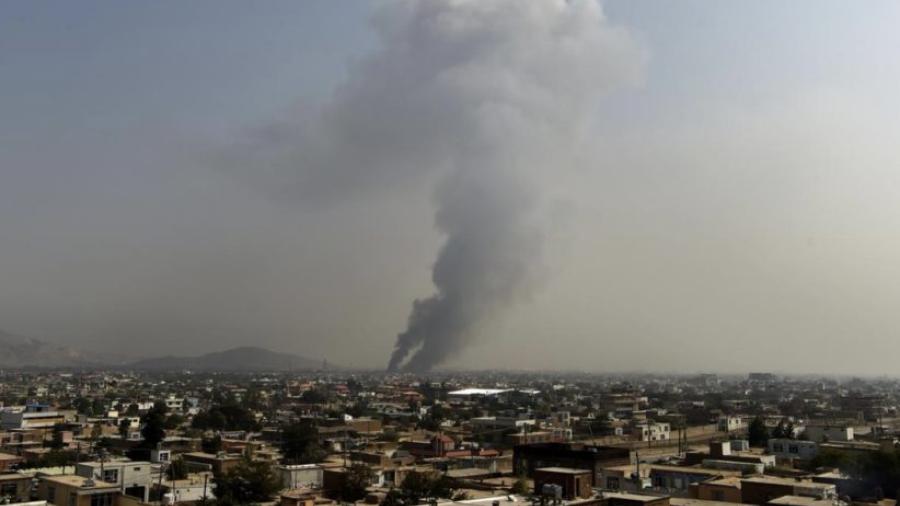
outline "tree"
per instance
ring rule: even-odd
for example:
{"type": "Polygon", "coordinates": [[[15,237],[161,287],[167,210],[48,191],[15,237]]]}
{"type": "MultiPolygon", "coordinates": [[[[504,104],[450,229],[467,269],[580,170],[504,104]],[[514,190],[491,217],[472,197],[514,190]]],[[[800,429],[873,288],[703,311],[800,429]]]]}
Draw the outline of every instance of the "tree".
{"type": "Polygon", "coordinates": [[[144,440],[142,445],[146,448],[156,448],[159,443],[165,438],[165,430],[164,428],[166,419],[165,415],[167,410],[165,403],[158,400],[142,419],[143,425],[141,429],[141,434],[144,440]]]}
{"type": "Polygon", "coordinates": [[[296,464],[303,464],[321,462],[327,455],[318,442],[318,431],[314,425],[308,421],[303,421],[291,424],[282,428],[281,440],[282,440],[281,446],[282,452],[286,461],[296,464]]]}
{"type": "Polygon", "coordinates": [[[310,389],[302,393],[300,398],[302,402],[312,404],[325,404],[328,400],[327,396],[318,390],[316,389],[310,389]]]}
{"type": "Polygon", "coordinates": [[[360,463],[352,464],[345,473],[345,481],[339,495],[340,500],[347,502],[355,502],[364,499],[367,494],[367,488],[371,482],[373,475],[372,471],[367,465],[360,463]]]}
{"type": "Polygon", "coordinates": [[[216,435],[211,438],[203,438],[201,441],[201,447],[204,452],[212,454],[215,454],[221,451],[223,447],[222,443],[222,439],[220,435],[216,435]]]}
{"type": "Polygon", "coordinates": [[[519,475],[517,479],[513,484],[510,490],[510,493],[518,495],[526,495],[530,492],[525,475],[519,475]]]}
{"type": "Polygon", "coordinates": [[[765,447],[769,438],[769,433],[764,421],[759,415],[751,421],[748,432],[749,445],[757,447],[765,447]]]}
{"type": "Polygon", "coordinates": [[[96,441],[101,438],[102,434],[102,428],[99,422],[96,422],[92,427],[90,435],[90,438],[92,442],[96,441]]]}
{"type": "Polygon", "coordinates": [[[209,410],[201,412],[194,416],[192,423],[193,428],[204,430],[258,430],[260,426],[252,412],[233,401],[227,400],[223,403],[212,407],[209,410]]]}
{"type": "Polygon", "coordinates": [[[188,473],[187,466],[183,460],[179,459],[173,459],[169,465],[166,469],[166,473],[167,477],[171,480],[179,480],[187,478],[188,473]]]}
{"type": "Polygon", "coordinates": [[[213,478],[215,486],[214,490],[218,505],[228,506],[233,505],[244,505],[259,502],[269,501],[282,487],[278,477],[273,471],[269,463],[252,461],[245,457],[235,466],[225,473],[221,473],[213,478]]]}
{"type": "Polygon", "coordinates": [[[445,475],[439,475],[435,473],[422,473],[414,471],[407,474],[401,485],[401,493],[406,504],[419,504],[434,499],[445,498],[450,499],[454,495],[450,479],[445,475]]]}
{"type": "Polygon", "coordinates": [[[772,431],[771,437],[779,439],[794,439],[794,427],[793,423],[785,419],[781,419],[778,424],[772,431]]]}
{"type": "Polygon", "coordinates": [[[58,451],[62,449],[65,445],[62,435],[62,426],[56,425],[52,434],[51,441],[47,445],[51,450],[58,451]]]}

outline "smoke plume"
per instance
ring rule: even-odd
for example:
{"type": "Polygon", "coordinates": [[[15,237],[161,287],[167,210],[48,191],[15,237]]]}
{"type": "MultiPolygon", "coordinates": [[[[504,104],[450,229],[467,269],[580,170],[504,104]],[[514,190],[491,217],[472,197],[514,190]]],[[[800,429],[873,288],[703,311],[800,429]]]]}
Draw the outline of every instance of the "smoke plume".
{"type": "Polygon", "coordinates": [[[639,78],[644,56],[627,32],[610,24],[595,0],[398,0],[385,3],[372,18],[381,47],[349,68],[347,78],[321,110],[273,130],[264,143],[266,162],[261,169],[278,175],[278,188],[307,202],[334,201],[373,188],[413,187],[422,180],[435,180],[436,227],[446,238],[433,267],[434,295],[414,302],[407,328],[398,336],[388,369],[426,370],[445,361],[477,337],[479,326],[533,291],[542,269],[541,190],[571,164],[599,97],[639,78]]]}

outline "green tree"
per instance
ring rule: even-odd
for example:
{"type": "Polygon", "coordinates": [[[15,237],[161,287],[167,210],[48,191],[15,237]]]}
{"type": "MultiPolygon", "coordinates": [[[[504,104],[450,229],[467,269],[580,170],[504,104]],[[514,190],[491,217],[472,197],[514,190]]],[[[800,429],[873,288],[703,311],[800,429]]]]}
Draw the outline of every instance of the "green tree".
{"type": "Polygon", "coordinates": [[[60,451],[65,445],[64,441],[63,443],[62,427],[57,424],[54,428],[51,438],[51,440],[47,445],[51,450],[60,451]]]}
{"type": "Polygon", "coordinates": [[[157,401],[142,419],[142,423],[141,434],[144,440],[142,445],[146,448],[156,448],[159,443],[165,438],[165,425],[167,408],[164,402],[157,401]]]}
{"type": "Polygon", "coordinates": [[[364,499],[367,495],[367,488],[371,482],[373,475],[372,470],[366,465],[361,463],[357,463],[352,465],[347,469],[344,483],[339,495],[340,500],[347,502],[355,502],[364,499]]]}
{"type": "Polygon", "coordinates": [[[302,421],[301,422],[290,424],[283,427],[281,437],[281,449],[286,461],[295,464],[301,464],[321,462],[327,456],[327,452],[322,449],[318,441],[318,430],[310,421],[302,421]]]}
{"type": "Polygon", "coordinates": [[[215,485],[214,492],[216,496],[218,505],[228,506],[233,505],[243,505],[268,501],[278,492],[281,486],[279,478],[272,469],[269,463],[252,461],[245,457],[242,461],[229,470],[214,477],[213,481],[215,485]]]}
{"type": "Polygon", "coordinates": [[[450,479],[444,475],[440,475],[436,473],[431,473],[417,472],[413,471],[408,474],[401,484],[401,493],[405,502],[409,504],[418,504],[435,499],[445,498],[448,499],[453,498],[454,492],[452,488],[450,479]]]}
{"type": "Polygon", "coordinates": [[[188,473],[187,466],[183,460],[179,459],[173,459],[169,465],[166,469],[166,473],[167,477],[171,480],[181,480],[187,478],[188,473]]]}
{"type": "Polygon", "coordinates": [[[215,454],[221,451],[223,447],[222,443],[222,439],[218,434],[210,438],[203,438],[201,441],[201,447],[204,452],[212,454],[215,454]]]}
{"type": "Polygon", "coordinates": [[[518,495],[526,495],[530,492],[526,478],[524,475],[519,475],[517,479],[513,484],[510,490],[510,493],[518,495]]]}
{"type": "Polygon", "coordinates": [[[769,432],[763,419],[759,416],[757,416],[751,421],[748,432],[749,445],[757,447],[766,447],[769,437],[769,432]]]}

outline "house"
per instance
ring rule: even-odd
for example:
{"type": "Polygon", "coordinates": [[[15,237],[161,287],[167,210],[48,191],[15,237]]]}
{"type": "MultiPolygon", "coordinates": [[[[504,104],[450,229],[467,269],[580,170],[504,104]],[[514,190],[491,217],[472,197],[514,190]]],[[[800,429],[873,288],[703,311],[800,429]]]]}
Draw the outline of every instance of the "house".
{"type": "Polygon", "coordinates": [[[29,500],[32,484],[32,476],[15,473],[9,474],[0,474],[0,502],[7,500],[14,502],[23,502],[29,500]]]}
{"type": "Polygon", "coordinates": [[[808,441],[789,439],[777,439],[773,438],[768,440],[768,453],[777,457],[776,458],[788,460],[791,459],[806,460],[810,460],[818,455],[819,451],[819,445],[814,441],[808,441]]]}
{"type": "Polygon", "coordinates": [[[701,483],[708,480],[731,476],[740,476],[741,472],[718,469],[714,469],[692,466],[693,467],[651,464],[649,474],[652,487],[657,490],[674,495],[687,495],[692,484],[701,483]]]}
{"type": "Polygon", "coordinates": [[[198,470],[209,470],[216,474],[220,474],[225,472],[238,465],[241,459],[240,455],[230,455],[223,452],[217,454],[213,454],[202,452],[190,452],[182,454],[182,460],[187,464],[189,468],[194,468],[198,470]]]}
{"type": "Polygon", "coordinates": [[[730,432],[737,431],[741,430],[745,428],[742,418],[735,416],[722,416],[718,419],[717,424],[718,430],[724,432],[730,432]]]}
{"type": "Polygon", "coordinates": [[[836,486],[832,484],[820,483],[804,480],[767,476],[758,476],[741,479],[742,502],[754,504],[765,504],[776,498],[789,495],[796,495],[821,499],[832,499],[837,497],[836,486]]]}
{"type": "Polygon", "coordinates": [[[117,506],[121,494],[118,485],[74,475],[43,476],[39,483],[37,492],[38,498],[56,506],[117,506]]]}
{"type": "Polygon", "coordinates": [[[712,501],[734,503],[742,503],[741,482],[741,477],[735,476],[721,478],[713,479],[698,483],[694,489],[692,494],[698,499],[712,501]]]}
{"type": "Polygon", "coordinates": [[[854,430],[852,426],[846,425],[837,426],[823,425],[806,425],[803,432],[807,440],[817,442],[845,442],[854,440],[854,430]]]}
{"type": "Polygon", "coordinates": [[[110,462],[85,462],[77,464],[75,474],[82,477],[117,485],[119,489],[123,494],[138,498],[145,502],[149,500],[149,492],[152,485],[151,472],[151,463],[144,461],[114,461],[110,462]]]}
{"type": "Polygon", "coordinates": [[[418,459],[422,459],[438,457],[444,457],[449,452],[456,448],[456,442],[448,436],[440,434],[433,436],[429,441],[405,441],[400,444],[400,450],[406,451],[411,455],[418,459]]]}
{"type": "Polygon", "coordinates": [[[534,471],[539,468],[550,467],[558,467],[584,469],[591,470],[592,486],[596,485],[600,471],[606,467],[630,464],[633,460],[633,452],[625,448],[588,445],[581,443],[545,443],[520,445],[515,446],[513,452],[513,469],[514,473],[533,477],[534,471]]]}
{"type": "Polygon", "coordinates": [[[581,469],[557,467],[549,467],[545,468],[534,469],[534,495],[545,495],[546,485],[555,485],[561,488],[561,499],[572,500],[578,498],[588,498],[592,496],[592,487],[593,479],[591,470],[581,469]]]}
{"type": "Polygon", "coordinates": [[[617,492],[604,492],[602,495],[603,501],[600,503],[606,506],[670,506],[671,497],[617,492]]]}
{"type": "Polygon", "coordinates": [[[287,465],[277,466],[276,469],[281,479],[282,487],[288,489],[311,488],[319,488],[322,486],[323,474],[323,468],[316,464],[305,464],[303,465],[287,465]]]}
{"type": "Polygon", "coordinates": [[[632,430],[633,440],[642,441],[648,442],[653,441],[668,441],[671,436],[671,428],[669,423],[657,422],[642,422],[634,425],[632,430]]]}
{"type": "Polygon", "coordinates": [[[49,406],[33,404],[20,408],[9,408],[0,412],[0,425],[4,430],[17,429],[30,429],[41,428],[48,429],[66,422],[65,416],[57,411],[51,410],[49,406]]]}

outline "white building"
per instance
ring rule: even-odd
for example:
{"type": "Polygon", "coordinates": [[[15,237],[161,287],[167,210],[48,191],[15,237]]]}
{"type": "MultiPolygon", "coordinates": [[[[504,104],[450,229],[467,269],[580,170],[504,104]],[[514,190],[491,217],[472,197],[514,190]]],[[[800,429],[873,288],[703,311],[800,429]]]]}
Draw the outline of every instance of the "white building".
{"type": "Polygon", "coordinates": [[[805,435],[808,440],[818,442],[843,441],[854,441],[854,431],[852,426],[839,426],[817,425],[807,425],[804,430],[805,435]]]}
{"type": "Polygon", "coordinates": [[[323,468],[316,464],[306,464],[304,465],[283,465],[276,468],[281,478],[282,487],[289,489],[308,488],[321,488],[323,477],[323,468]]]}
{"type": "Polygon", "coordinates": [[[671,432],[670,423],[654,422],[643,422],[635,425],[632,431],[635,440],[644,441],[667,441],[671,438],[670,430],[671,432]]]}
{"type": "Polygon", "coordinates": [[[151,462],[135,461],[121,460],[123,461],[99,462],[85,462],[76,464],[76,475],[83,477],[118,485],[123,494],[139,498],[146,503],[149,499],[149,493],[152,485],[151,472],[151,462]]]}
{"type": "Polygon", "coordinates": [[[818,453],[818,444],[814,441],[808,441],[788,439],[777,439],[773,438],[768,440],[768,450],[770,454],[782,459],[790,459],[809,460],[815,457],[818,453]]]}
{"type": "Polygon", "coordinates": [[[718,419],[718,430],[724,432],[731,432],[740,430],[744,428],[743,420],[739,417],[733,416],[723,416],[718,419]]]}

